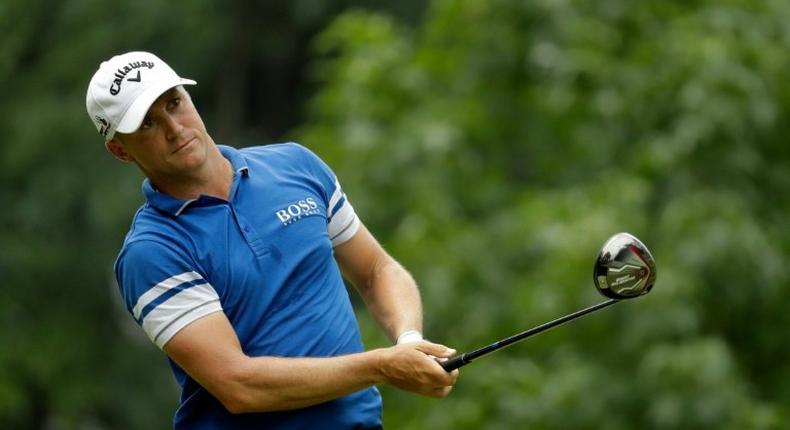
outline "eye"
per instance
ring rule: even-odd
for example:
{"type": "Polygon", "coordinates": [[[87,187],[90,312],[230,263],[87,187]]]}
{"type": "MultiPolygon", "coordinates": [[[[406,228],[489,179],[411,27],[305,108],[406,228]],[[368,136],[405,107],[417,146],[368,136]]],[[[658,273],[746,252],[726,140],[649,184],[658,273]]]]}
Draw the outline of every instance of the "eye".
{"type": "Polygon", "coordinates": [[[151,118],[148,116],[146,116],[143,120],[140,126],[140,129],[147,129],[153,126],[153,122],[151,118]]]}
{"type": "Polygon", "coordinates": [[[170,106],[169,106],[171,110],[176,108],[179,107],[182,101],[181,97],[180,96],[176,96],[172,98],[169,103],[170,106]]]}

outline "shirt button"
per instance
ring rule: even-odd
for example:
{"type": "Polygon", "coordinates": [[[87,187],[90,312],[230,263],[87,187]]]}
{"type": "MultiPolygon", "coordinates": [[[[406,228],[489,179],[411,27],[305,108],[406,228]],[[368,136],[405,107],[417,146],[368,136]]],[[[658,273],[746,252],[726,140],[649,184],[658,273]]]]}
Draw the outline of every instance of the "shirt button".
{"type": "Polygon", "coordinates": [[[244,226],[244,231],[248,233],[250,232],[250,227],[248,226],[244,226]]]}

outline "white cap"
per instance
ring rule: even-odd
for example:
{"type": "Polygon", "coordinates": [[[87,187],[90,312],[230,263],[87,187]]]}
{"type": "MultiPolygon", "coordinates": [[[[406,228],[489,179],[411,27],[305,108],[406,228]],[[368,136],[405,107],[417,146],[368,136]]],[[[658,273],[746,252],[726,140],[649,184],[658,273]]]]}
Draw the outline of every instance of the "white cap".
{"type": "Polygon", "coordinates": [[[196,81],[179,77],[173,69],[155,55],[147,52],[135,51],[115,56],[101,64],[89,83],[86,98],[87,111],[98,131],[107,141],[111,140],[116,132],[129,133],[136,131],[140,126],[149,108],[158,97],[166,91],[178,85],[195,85],[196,81]]]}

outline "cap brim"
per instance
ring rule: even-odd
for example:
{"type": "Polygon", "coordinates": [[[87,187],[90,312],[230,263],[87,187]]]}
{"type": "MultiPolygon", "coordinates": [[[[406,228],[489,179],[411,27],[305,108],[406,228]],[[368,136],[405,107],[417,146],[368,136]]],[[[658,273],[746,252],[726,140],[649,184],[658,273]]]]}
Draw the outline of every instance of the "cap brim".
{"type": "Polygon", "coordinates": [[[139,96],[131,105],[114,131],[122,133],[131,133],[135,131],[139,128],[149,109],[159,96],[170,89],[180,85],[196,85],[196,81],[188,79],[180,78],[179,80],[173,81],[165,81],[154,85],[139,96]]]}

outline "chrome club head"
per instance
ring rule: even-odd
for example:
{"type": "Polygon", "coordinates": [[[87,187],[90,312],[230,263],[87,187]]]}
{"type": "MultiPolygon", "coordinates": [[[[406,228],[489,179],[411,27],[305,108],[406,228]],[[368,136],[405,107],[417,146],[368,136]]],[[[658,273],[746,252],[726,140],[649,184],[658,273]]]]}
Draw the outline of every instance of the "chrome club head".
{"type": "Polygon", "coordinates": [[[622,232],[614,235],[605,242],[597,256],[594,268],[594,282],[597,289],[604,296],[615,299],[625,299],[639,296],[647,293],[651,290],[656,279],[656,270],[655,261],[646,246],[634,236],[628,233],[622,232]]]}

